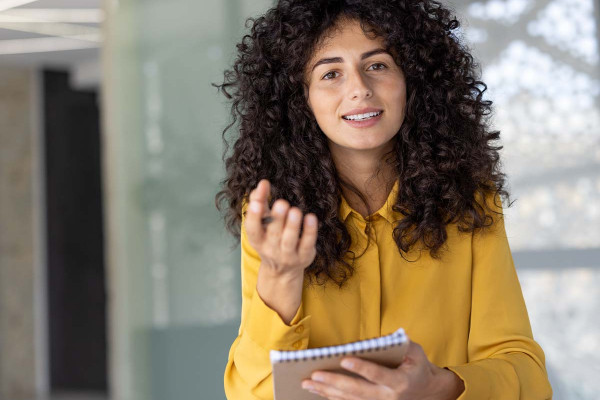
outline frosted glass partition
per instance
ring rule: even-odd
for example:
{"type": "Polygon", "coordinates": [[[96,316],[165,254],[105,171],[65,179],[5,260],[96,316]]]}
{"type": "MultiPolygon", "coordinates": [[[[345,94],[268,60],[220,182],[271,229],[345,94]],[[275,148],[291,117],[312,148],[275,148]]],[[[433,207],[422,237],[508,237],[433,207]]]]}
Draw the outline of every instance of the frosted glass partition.
{"type": "Polygon", "coordinates": [[[104,154],[107,213],[107,239],[109,243],[109,280],[111,327],[110,360],[113,397],[117,399],[162,400],[223,399],[223,375],[229,347],[237,332],[240,311],[239,248],[232,250],[233,241],[225,232],[214,202],[219,182],[223,177],[221,132],[229,121],[229,108],[222,95],[218,95],[211,82],[222,82],[224,69],[232,62],[235,43],[243,35],[245,18],[261,12],[271,4],[267,1],[245,0],[210,1],[186,0],[153,1],[145,0],[111,0],[106,2],[107,22],[105,28],[107,43],[104,53],[104,154]]]}
{"type": "Polygon", "coordinates": [[[600,389],[600,319],[600,287],[597,282],[600,272],[600,50],[599,2],[594,0],[453,0],[454,5],[464,25],[461,36],[470,43],[482,65],[483,79],[489,87],[488,98],[494,101],[496,127],[502,131],[503,157],[515,204],[508,209],[506,226],[536,338],[546,351],[547,365],[556,399],[597,399],[600,389]]]}

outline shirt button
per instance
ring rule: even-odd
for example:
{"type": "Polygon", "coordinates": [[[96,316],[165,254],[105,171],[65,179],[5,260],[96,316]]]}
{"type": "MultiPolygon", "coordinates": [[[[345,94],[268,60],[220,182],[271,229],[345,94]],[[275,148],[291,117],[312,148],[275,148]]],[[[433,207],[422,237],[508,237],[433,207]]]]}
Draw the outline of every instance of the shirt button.
{"type": "Polygon", "coordinates": [[[293,346],[296,349],[300,349],[301,345],[302,347],[302,342],[300,341],[298,341],[294,343],[293,346]]]}
{"type": "Polygon", "coordinates": [[[295,330],[295,332],[299,334],[303,332],[304,331],[304,327],[305,326],[302,325],[298,326],[295,330]]]}

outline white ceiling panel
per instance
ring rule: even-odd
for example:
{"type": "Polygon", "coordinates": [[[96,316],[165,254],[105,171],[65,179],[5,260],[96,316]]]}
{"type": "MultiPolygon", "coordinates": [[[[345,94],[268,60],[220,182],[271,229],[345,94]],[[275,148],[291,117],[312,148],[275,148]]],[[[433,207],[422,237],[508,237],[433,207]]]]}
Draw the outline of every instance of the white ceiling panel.
{"type": "Polygon", "coordinates": [[[0,65],[9,65],[13,66],[78,68],[81,64],[90,65],[99,62],[99,49],[101,45],[100,29],[103,17],[101,0],[37,0],[29,2],[25,0],[0,0],[0,27],[0,65]],[[3,10],[11,4],[16,4],[16,7],[3,10]],[[86,36],[77,36],[82,34],[86,36]]]}

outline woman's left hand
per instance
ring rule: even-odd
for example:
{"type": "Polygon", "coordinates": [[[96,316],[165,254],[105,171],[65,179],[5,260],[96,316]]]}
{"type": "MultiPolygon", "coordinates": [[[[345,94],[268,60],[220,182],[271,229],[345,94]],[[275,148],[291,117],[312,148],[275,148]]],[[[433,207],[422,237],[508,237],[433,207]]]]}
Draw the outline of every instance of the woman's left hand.
{"type": "Polygon", "coordinates": [[[315,371],[311,376],[311,380],[303,380],[302,387],[331,400],[400,400],[419,399],[438,400],[457,399],[464,390],[463,381],[454,373],[430,363],[421,346],[411,341],[407,353],[401,365],[396,368],[389,368],[355,357],[345,357],[342,361],[342,367],[365,378],[352,377],[342,374],[324,371],[315,371]]]}

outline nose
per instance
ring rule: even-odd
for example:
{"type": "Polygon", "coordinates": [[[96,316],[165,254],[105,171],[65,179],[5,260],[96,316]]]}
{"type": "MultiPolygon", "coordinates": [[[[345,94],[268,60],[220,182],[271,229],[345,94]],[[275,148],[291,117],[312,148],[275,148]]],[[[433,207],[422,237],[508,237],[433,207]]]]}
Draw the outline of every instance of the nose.
{"type": "Polygon", "coordinates": [[[369,84],[369,83],[362,74],[361,71],[356,71],[351,73],[348,80],[348,95],[349,99],[353,100],[372,97],[372,89],[369,84]]]}

